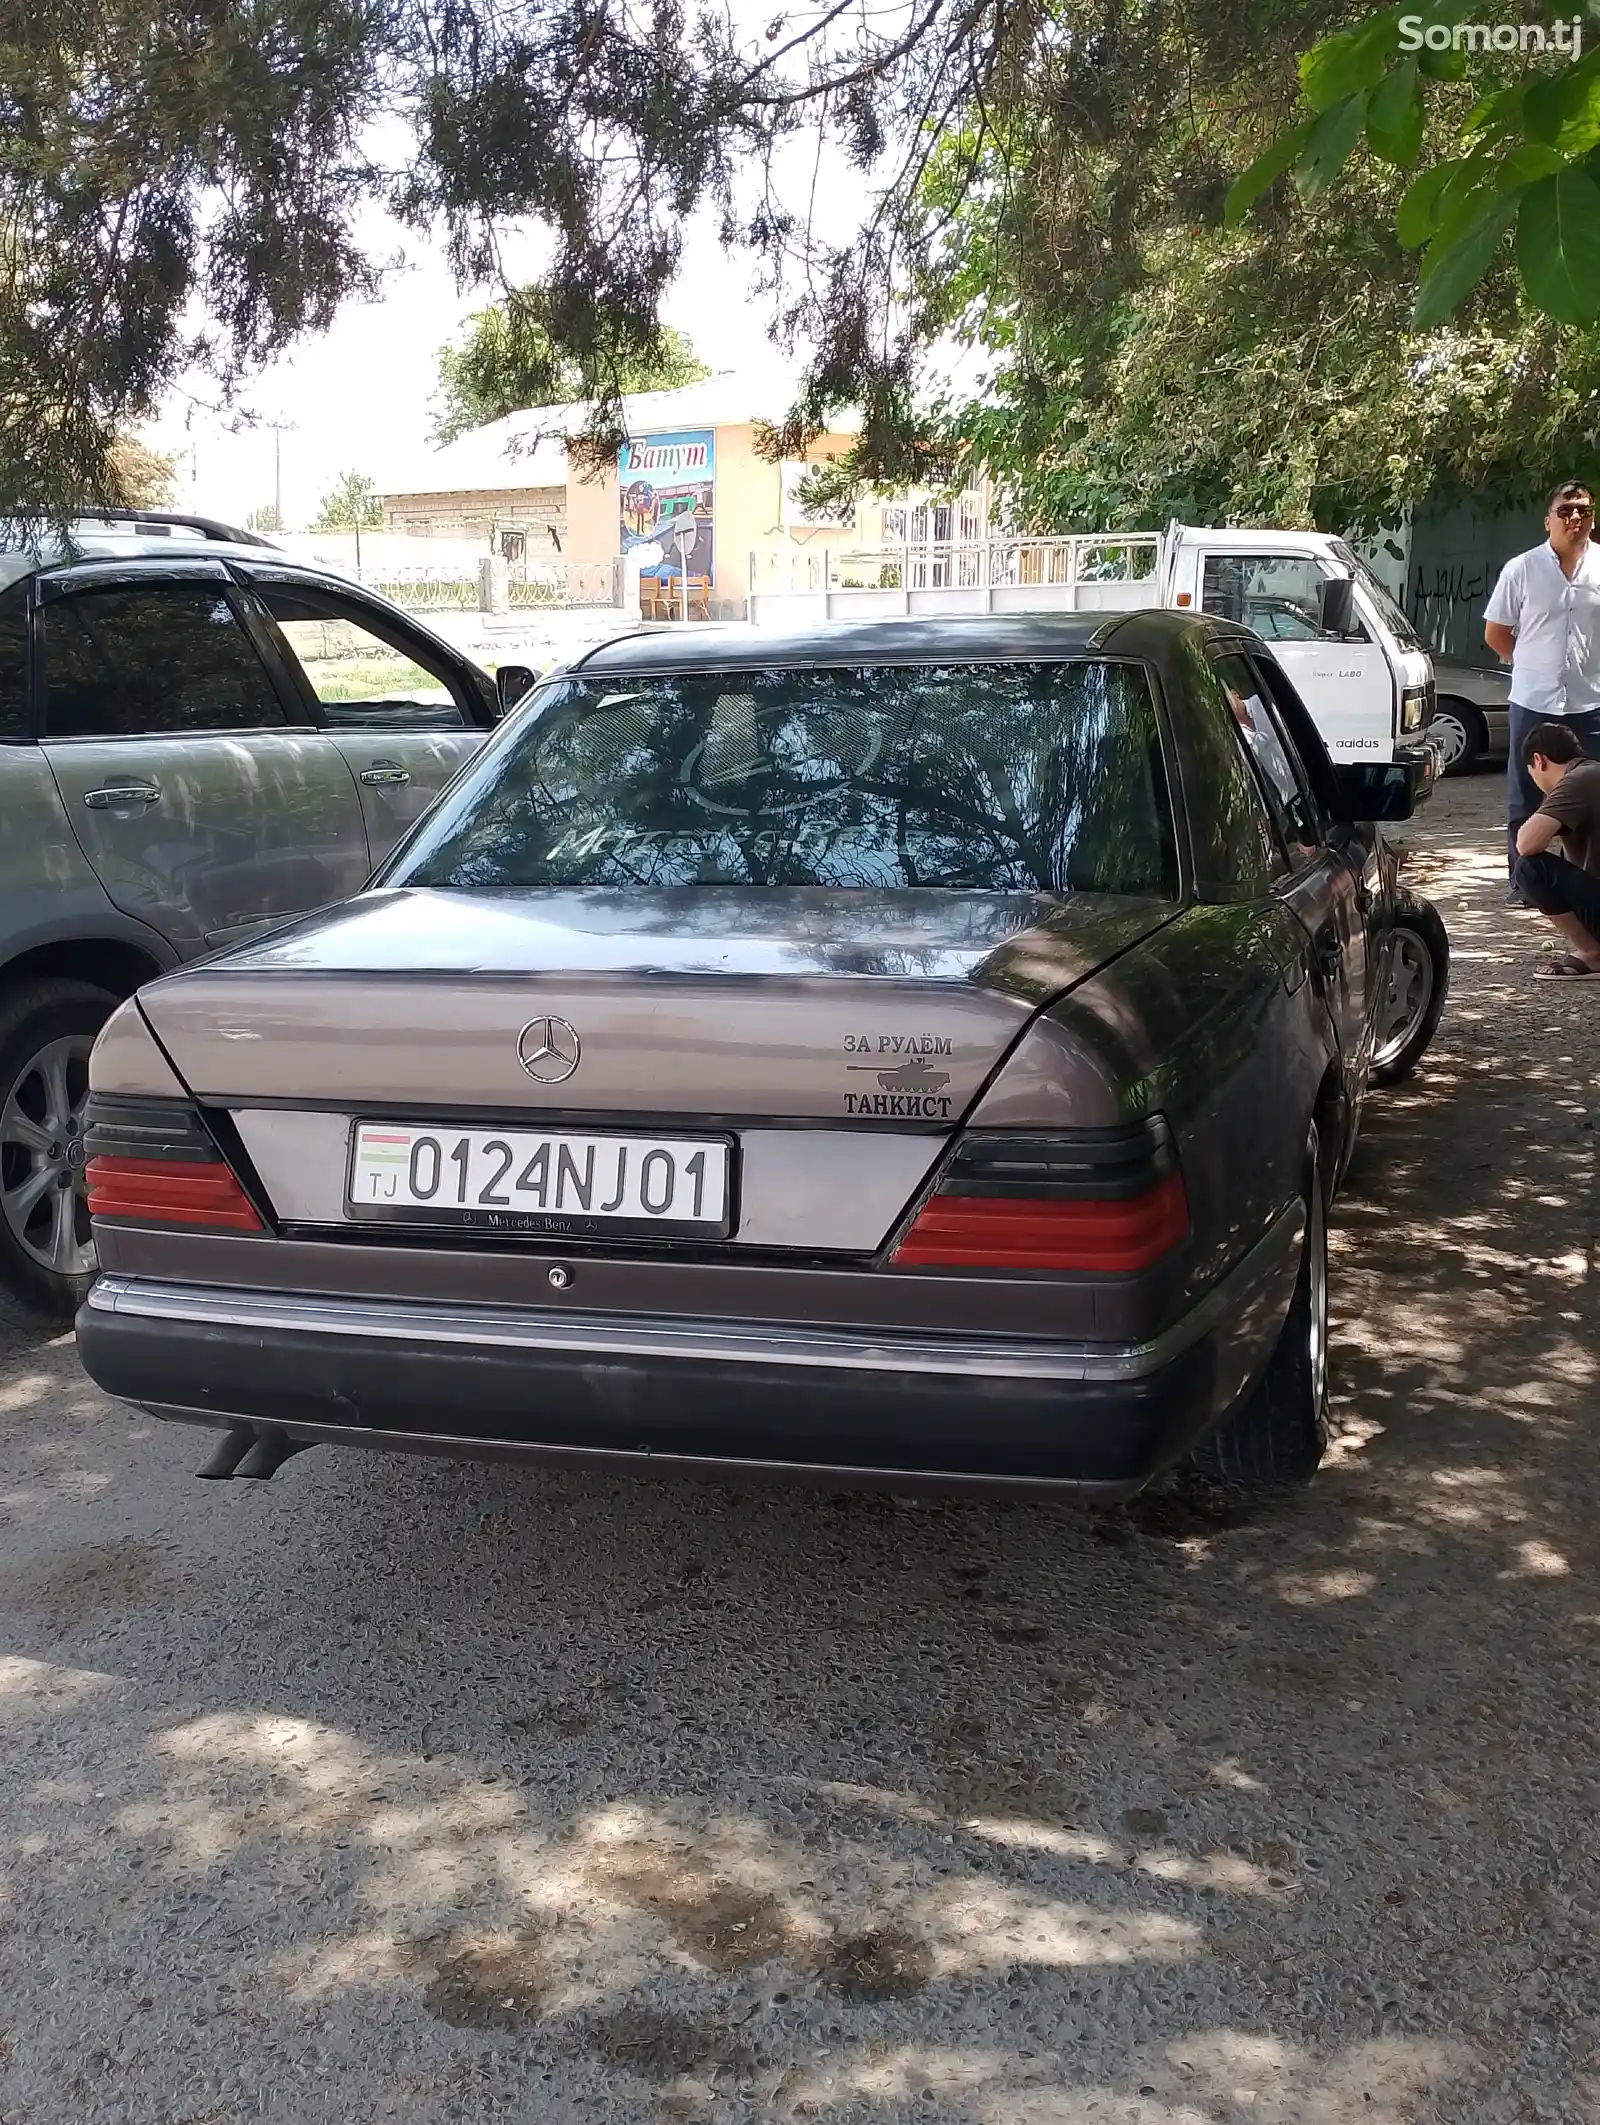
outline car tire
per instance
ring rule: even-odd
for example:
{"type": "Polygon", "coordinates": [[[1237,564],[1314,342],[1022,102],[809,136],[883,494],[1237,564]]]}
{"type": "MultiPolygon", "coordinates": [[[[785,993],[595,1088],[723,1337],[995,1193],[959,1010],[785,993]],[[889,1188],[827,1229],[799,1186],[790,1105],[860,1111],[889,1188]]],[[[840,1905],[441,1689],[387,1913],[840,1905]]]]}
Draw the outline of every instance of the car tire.
{"type": "Polygon", "coordinates": [[[1439,745],[1442,754],[1440,775],[1463,775],[1473,772],[1480,765],[1487,747],[1487,727],[1481,712],[1470,703],[1453,697],[1439,699],[1428,732],[1439,745]]]}
{"type": "Polygon", "coordinates": [[[1210,1480],[1241,1488],[1268,1489],[1304,1484],[1313,1478],[1327,1447],[1328,1253],[1325,1196],[1315,1129],[1307,1146],[1305,1173],[1306,1228],[1299,1277],[1280,1337],[1262,1377],[1215,1431],[1192,1452],[1191,1465],[1210,1480]]]}
{"type": "Polygon", "coordinates": [[[94,1039],[119,999],[94,985],[71,979],[40,979],[0,993],[0,1280],[32,1310],[51,1320],[69,1321],[82,1303],[95,1274],[83,1184],[82,1109],[87,1093],[87,1061],[94,1039]],[[53,1207],[62,1192],[71,1199],[71,1217],[53,1207]],[[72,1178],[66,1190],[59,1189],[55,1175],[64,1172],[72,1178]]]}
{"type": "Polygon", "coordinates": [[[1432,903],[1403,892],[1398,897],[1391,944],[1389,976],[1380,1010],[1370,1075],[1373,1085],[1387,1088],[1412,1076],[1436,1033],[1448,994],[1450,967],[1449,936],[1442,919],[1432,903]]]}

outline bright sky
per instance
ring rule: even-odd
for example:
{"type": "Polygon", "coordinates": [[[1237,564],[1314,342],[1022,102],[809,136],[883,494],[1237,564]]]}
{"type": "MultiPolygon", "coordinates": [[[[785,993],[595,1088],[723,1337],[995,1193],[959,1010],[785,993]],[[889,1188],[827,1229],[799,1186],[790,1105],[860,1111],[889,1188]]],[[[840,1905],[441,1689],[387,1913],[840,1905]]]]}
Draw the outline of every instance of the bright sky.
{"type": "MultiPolygon", "coordinates": [[[[431,446],[430,403],[437,391],[437,355],[468,315],[491,299],[487,291],[460,296],[440,249],[373,216],[373,250],[381,257],[403,252],[403,262],[387,275],[379,301],[347,304],[328,333],[308,338],[244,388],[231,414],[210,411],[216,389],[205,377],[193,379],[193,397],[174,393],[146,440],[178,461],[177,505],[234,520],[274,499],[275,435],[267,425],[246,426],[242,415],[287,424],[275,441],[280,453],[285,527],[303,527],[339,474],[355,468],[379,482],[422,458],[431,446]]],[[[783,379],[787,369],[767,339],[762,313],[746,298],[750,262],[724,256],[711,229],[694,229],[686,245],[684,269],[665,310],[665,321],[688,334],[708,366],[783,379]]]]}
{"type": "MultiPolygon", "coordinates": [[[[179,463],[175,505],[233,521],[274,500],[275,449],[280,452],[284,528],[305,528],[327,491],[346,470],[362,471],[382,487],[388,477],[408,478],[432,446],[430,403],[437,393],[437,355],[469,314],[493,299],[493,290],[458,293],[440,245],[410,233],[374,206],[359,224],[368,257],[400,260],[386,275],[379,301],[347,304],[329,333],[305,340],[243,388],[229,413],[215,413],[216,385],[203,376],[191,380],[191,393],[175,392],[144,439],[179,463]],[[268,423],[286,423],[277,438],[268,423]]],[[[722,251],[710,213],[688,225],[680,278],[664,307],[664,322],[685,332],[710,368],[773,381],[774,414],[785,411],[788,368],[767,338],[766,311],[748,295],[754,262],[722,251]]],[[[819,226],[841,241],[861,209],[861,178],[824,155],[815,197],[819,226]]],[[[543,246],[530,235],[504,244],[507,271],[515,278],[535,278],[543,246]]],[[[791,151],[796,182],[812,187],[811,154],[797,141],[791,151]]],[[[403,160],[406,142],[380,135],[377,145],[394,151],[384,160],[403,160]]]]}

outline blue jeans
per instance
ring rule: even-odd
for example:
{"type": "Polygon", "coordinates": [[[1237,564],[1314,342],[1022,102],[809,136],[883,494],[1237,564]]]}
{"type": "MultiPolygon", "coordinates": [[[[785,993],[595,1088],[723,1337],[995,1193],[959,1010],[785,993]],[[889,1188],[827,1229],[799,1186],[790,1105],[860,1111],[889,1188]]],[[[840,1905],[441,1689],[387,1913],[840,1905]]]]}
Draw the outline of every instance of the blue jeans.
{"type": "Polygon", "coordinates": [[[1514,702],[1509,704],[1509,745],[1507,779],[1507,849],[1508,873],[1514,881],[1518,859],[1515,845],[1518,828],[1540,807],[1544,797],[1530,777],[1522,753],[1527,735],[1542,722],[1560,723],[1571,729],[1586,752],[1600,760],[1600,708],[1562,716],[1536,713],[1514,702]]]}

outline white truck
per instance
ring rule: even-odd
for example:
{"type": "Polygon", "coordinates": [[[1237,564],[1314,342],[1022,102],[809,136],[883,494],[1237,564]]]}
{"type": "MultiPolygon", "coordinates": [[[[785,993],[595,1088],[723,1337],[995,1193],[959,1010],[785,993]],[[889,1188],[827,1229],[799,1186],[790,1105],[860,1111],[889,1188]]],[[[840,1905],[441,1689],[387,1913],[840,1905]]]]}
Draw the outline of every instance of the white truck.
{"type": "Polygon", "coordinates": [[[1162,534],[1100,533],[1057,538],[993,537],[974,542],[886,547],[875,552],[750,556],[749,619],[757,625],[804,625],[822,619],[965,612],[1116,611],[1155,605],[1213,613],[1244,623],[1265,639],[1299,691],[1336,761],[1385,760],[1421,752],[1437,767],[1426,731],[1435,705],[1431,661],[1405,614],[1381,580],[1342,538],[1310,531],[1192,527],[1173,522],[1162,534]]]}

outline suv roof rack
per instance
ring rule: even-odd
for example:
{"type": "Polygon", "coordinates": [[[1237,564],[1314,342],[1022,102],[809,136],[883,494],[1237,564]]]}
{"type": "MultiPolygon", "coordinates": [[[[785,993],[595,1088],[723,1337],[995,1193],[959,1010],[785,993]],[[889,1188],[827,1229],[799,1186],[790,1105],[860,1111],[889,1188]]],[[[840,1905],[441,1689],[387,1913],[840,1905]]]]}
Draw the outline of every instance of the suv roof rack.
{"type": "Polygon", "coordinates": [[[240,544],[271,547],[272,542],[256,533],[206,516],[174,512],[128,508],[108,508],[85,513],[78,521],[85,524],[122,523],[196,532],[208,539],[240,544]]]}

